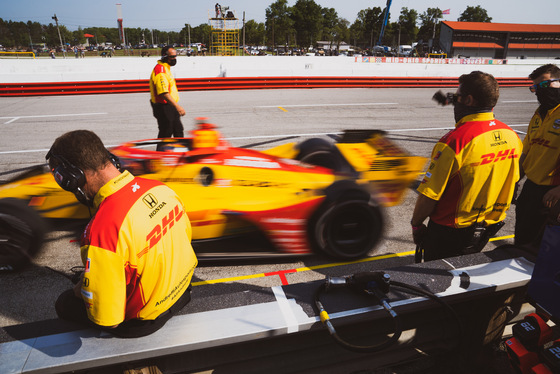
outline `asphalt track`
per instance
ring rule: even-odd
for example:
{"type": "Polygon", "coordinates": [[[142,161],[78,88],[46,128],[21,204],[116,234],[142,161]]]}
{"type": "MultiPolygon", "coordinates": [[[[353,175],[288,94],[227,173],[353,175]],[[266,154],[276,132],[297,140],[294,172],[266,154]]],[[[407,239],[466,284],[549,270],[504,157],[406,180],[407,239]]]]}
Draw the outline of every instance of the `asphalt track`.
{"type": "MultiPolygon", "coordinates": [[[[384,89],[319,89],[181,92],[181,102],[187,111],[183,121],[186,131],[192,129],[195,117],[208,117],[234,146],[252,146],[258,150],[289,141],[299,141],[309,137],[324,136],[346,129],[386,129],[390,138],[414,155],[429,157],[432,147],[454,124],[452,107],[439,107],[431,98],[436,89],[384,89]]],[[[157,126],[149,105],[149,94],[137,94],[4,98],[0,100],[0,181],[9,179],[13,171],[44,162],[44,157],[55,138],[65,132],[77,129],[89,129],[96,132],[108,147],[129,140],[153,138],[157,133],[157,126]]],[[[57,227],[50,235],[43,251],[34,261],[34,265],[17,274],[0,274],[0,323],[2,327],[56,318],[53,304],[59,293],[71,286],[68,280],[54,271],[68,274],[73,266],[81,265],[74,231],[66,227],[57,227]]],[[[320,256],[309,256],[301,258],[267,259],[260,261],[204,263],[197,268],[193,282],[194,287],[209,287],[204,293],[208,301],[218,307],[225,296],[222,288],[216,287],[214,292],[210,284],[239,284],[241,288],[268,287],[323,279],[326,275],[347,275],[346,265],[320,256]]],[[[392,257],[411,263],[413,246],[409,225],[416,194],[411,188],[401,205],[385,209],[387,225],[384,240],[371,257],[363,260],[363,266],[383,258],[392,257]]],[[[528,122],[537,105],[536,97],[526,88],[504,88],[495,111],[497,118],[518,130],[522,139],[528,122]]],[[[507,223],[487,248],[512,242],[514,214],[512,210],[508,215],[507,223]]]]}

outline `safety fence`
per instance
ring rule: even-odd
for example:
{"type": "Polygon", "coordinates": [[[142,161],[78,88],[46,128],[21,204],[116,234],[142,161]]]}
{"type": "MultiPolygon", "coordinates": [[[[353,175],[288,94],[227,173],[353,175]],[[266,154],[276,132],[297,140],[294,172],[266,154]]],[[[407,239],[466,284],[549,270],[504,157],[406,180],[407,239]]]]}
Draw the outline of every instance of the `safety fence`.
{"type": "MultiPolygon", "coordinates": [[[[177,84],[179,91],[203,90],[274,89],[319,88],[390,88],[401,87],[405,88],[420,87],[454,87],[458,86],[457,77],[220,77],[218,78],[187,78],[177,79],[177,84]]],[[[149,92],[149,80],[124,80],[122,81],[93,81],[71,82],[19,83],[0,83],[0,96],[33,96],[56,95],[95,94],[149,92]]],[[[497,78],[500,86],[505,87],[529,86],[532,82],[526,78],[509,77],[511,78],[497,78]]]]}

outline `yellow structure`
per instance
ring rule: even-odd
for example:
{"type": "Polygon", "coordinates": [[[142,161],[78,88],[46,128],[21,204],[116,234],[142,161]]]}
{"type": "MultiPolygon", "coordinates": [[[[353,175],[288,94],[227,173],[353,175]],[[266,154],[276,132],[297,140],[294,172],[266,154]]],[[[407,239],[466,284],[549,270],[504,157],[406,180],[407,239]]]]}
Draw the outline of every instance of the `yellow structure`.
{"type": "Polygon", "coordinates": [[[14,57],[19,58],[20,55],[25,56],[25,55],[29,55],[33,57],[34,60],[36,56],[34,52],[14,52],[0,51],[0,55],[7,55],[11,57],[14,57]]]}
{"type": "Polygon", "coordinates": [[[210,54],[220,56],[230,56],[237,55],[239,44],[239,20],[235,16],[234,11],[229,11],[227,7],[221,8],[220,6],[220,11],[216,10],[216,17],[209,17],[209,23],[211,27],[211,37],[210,54]]]}

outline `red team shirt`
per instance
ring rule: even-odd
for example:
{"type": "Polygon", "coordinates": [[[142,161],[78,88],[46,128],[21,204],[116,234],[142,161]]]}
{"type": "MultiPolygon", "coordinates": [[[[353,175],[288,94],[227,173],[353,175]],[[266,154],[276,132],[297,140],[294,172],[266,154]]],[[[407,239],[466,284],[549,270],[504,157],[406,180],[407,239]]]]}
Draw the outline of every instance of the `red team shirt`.
{"type": "Polygon", "coordinates": [[[129,172],[125,172],[102,187],[94,199],[94,204],[99,209],[86,228],[81,243],[81,255],[86,268],[81,293],[87,308],[89,318],[95,323],[102,326],[113,326],[130,319],[154,319],[172,306],[185,291],[190,283],[197,261],[190,242],[191,226],[181,201],[174,191],[158,181],[134,177],[129,172]]]}
{"type": "Polygon", "coordinates": [[[438,201],[435,211],[430,215],[430,219],[441,225],[457,228],[467,227],[477,222],[485,222],[490,225],[503,220],[512,200],[515,184],[519,178],[519,159],[522,149],[522,142],[512,129],[503,123],[495,119],[493,113],[480,113],[466,116],[456,124],[456,128],[442,137],[433,149],[430,165],[417,191],[431,199],[438,201]]]}

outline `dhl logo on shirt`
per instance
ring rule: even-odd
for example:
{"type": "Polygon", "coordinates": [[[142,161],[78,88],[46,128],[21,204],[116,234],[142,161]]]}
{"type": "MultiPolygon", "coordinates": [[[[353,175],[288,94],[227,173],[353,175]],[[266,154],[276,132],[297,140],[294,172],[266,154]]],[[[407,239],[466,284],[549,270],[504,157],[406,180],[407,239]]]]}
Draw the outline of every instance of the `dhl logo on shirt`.
{"type": "Polygon", "coordinates": [[[515,152],[515,148],[511,148],[506,150],[495,153],[491,153],[485,154],[481,156],[482,161],[476,163],[472,163],[471,166],[477,166],[482,165],[489,164],[493,162],[504,161],[508,159],[514,159],[519,157],[515,152]]]}
{"type": "Polygon", "coordinates": [[[536,138],[532,140],[530,144],[533,145],[539,145],[544,147],[553,148],[551,147],[550,146],[550,140],[547,140],[543,138],[536,138]]]}
{"type": "Polygon", "coordinates": [[[153,230],[147,235],[146,240],[148,242],[148,246],[141,251],[137,256],[139,258],[141,257],[157,244],[173,225],[181,219],[184,213],[184,211],[178,207],[180,205],[176,205],[174,209],[172,209],[168,215],[163,217],[161,223],[155,226],[153,230]]]}

